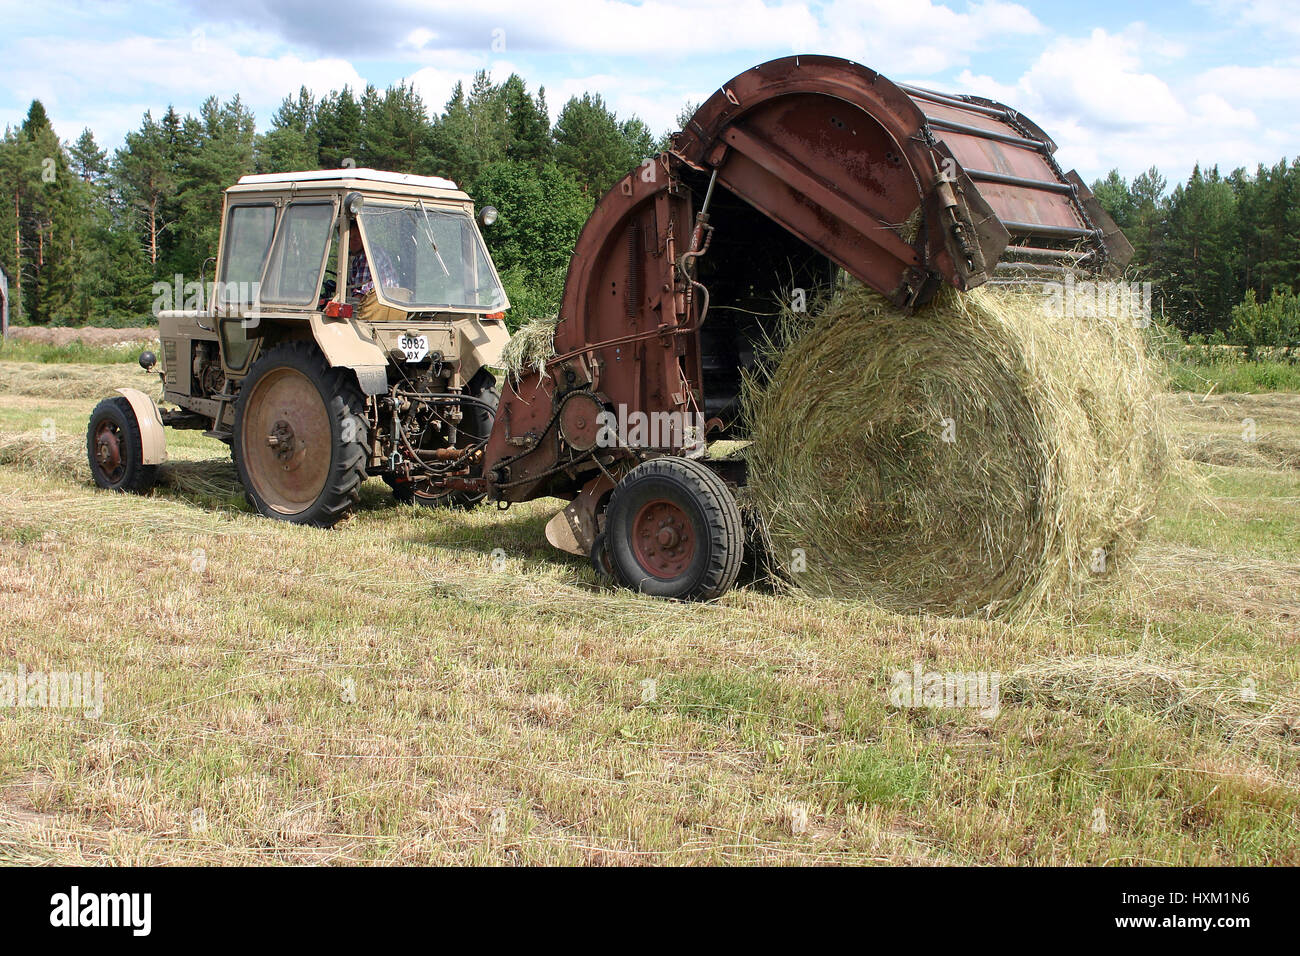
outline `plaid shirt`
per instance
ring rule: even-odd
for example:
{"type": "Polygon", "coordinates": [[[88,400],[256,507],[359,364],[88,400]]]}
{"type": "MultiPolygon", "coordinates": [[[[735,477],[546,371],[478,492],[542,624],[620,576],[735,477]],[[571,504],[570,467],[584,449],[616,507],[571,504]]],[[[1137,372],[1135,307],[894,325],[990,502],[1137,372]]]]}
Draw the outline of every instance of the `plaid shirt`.
{"type": "MultiPolygon", "coordinates": [[[[375,284],[370,265],[364,250],[354,253],[350,258],[348,280],[348,296],[362,296],[374,291],[375,284]]],[[[388,255],[381,247],[374,247],[374,253],[379,275],[385,289],[397,285],[396,272],[388,255]]]]}

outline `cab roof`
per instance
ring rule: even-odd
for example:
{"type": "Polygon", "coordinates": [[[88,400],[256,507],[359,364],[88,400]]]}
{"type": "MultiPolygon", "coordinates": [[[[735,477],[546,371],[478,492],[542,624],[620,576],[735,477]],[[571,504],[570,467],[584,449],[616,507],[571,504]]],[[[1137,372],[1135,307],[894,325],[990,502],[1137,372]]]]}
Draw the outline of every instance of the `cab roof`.
{"type": "Polygon", "coordinates": [[[395,195],[425,195],[448,199],[469,200],[468,195],[461,191],[453,181],[440,177],[414,175],[364,168],[344,168],[339,169],[260,174],[243,176],[227,192],[285,191],[286,187],[291,190],[299,186],[310,188],[358,189],[391,193],[395,195]]]}

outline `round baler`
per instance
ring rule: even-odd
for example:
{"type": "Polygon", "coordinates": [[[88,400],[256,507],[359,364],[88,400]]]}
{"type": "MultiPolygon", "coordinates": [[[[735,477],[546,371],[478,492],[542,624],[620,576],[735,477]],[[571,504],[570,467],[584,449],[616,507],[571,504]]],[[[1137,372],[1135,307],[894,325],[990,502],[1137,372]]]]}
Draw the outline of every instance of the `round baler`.
{"type": "Polygon", "coordinates": [[[842,269],[906,311],[925,305],[944,284],[964,292],[983,284],[1079,271],[1114,274],[1128,261],[1131,248],[1076,174],[1063,172],[1052,157],[1056,146],[1035,124],[1006,106],[974,96],[955,96],[899,85],[856,63],[825,56],[794,56],[768,62],[734,77],[699,108],[668,150],[631,171],[598,202],[577,243],[565,286],[552,357],[539,369],[523,370],[505,387],[478,478],[449,478],[447,485],[509,503],[555,495],[571,502],[546,528],[550,543],[591,560],[629,586],[662,596],[709,599],[734,584],[747,538],[734,493],[745,481],[744,459],[707,455],[710,442],[744,436],[739,410],[740,385],[773,332],[772,317],[789,295],[823,287],[842,269]]]}

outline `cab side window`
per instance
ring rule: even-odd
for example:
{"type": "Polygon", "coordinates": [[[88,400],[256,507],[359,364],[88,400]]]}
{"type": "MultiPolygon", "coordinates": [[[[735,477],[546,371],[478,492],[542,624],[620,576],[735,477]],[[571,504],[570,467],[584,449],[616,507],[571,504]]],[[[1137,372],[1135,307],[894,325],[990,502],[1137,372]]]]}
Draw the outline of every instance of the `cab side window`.
{"type": "Polygon", "coordinates": [[[275,208],[273,204],[236,205],[229,209],[219,302],[227,306],[251,306],[256,299],[257,288],[271,243],[275,224],[275,208]]]}
{"type": "Polygon", "coordinates": [[[314,305],[317,300],[326,253],[334,230],[335,208],[333,203],[297,202],[288,206],[276,236],[260,297],[260,302],[287,305],[314,305]]]}

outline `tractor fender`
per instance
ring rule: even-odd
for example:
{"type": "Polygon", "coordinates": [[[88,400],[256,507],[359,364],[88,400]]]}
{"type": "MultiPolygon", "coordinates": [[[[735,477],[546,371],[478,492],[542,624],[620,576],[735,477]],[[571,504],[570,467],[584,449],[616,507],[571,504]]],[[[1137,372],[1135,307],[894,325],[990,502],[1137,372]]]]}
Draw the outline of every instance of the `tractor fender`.
{"type": "Polygon", "coordinates": [[[503,319],[469,314],[461,317],[457,322],[459,355],[463,377],[467,380],[484,367],[499,367],[503,350],[511,337],[503,319]]]}
{"type": "Polygon", "coordinates": [[[161,464],[167,460],[166,441],[160,410],[155,402],[142,391],[132,388],[119,388],[115,390],[127,399],[136,418],[140,430],[142,449],[142,463],[146,465],[161,464]]]}
{"type": "Polygon", "coordinates": [[[318,313],[310,315],[310,325],[314,340],[331,366],[350,368],[355,372],[362,391],[371,396],[385,393],[388,389],[387,371],[388,361],[387,355],[374,341],[363,336],[350,319],[330,319],[318,313]]]}

